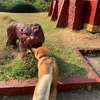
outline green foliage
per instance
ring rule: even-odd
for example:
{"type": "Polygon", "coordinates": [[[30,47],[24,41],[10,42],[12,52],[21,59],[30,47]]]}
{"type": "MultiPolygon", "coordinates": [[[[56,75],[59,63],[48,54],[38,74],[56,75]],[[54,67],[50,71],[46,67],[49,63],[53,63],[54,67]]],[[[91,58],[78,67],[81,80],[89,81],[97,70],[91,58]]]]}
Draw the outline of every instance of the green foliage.
{"type": "Polygon", "coordinates": [[[91,84],[86,86],[88,87],[86,88],[88,92],[89,90],[89,93],[92,89],[91,84]]]}
{"type": "Polygon", "coordinates": [[[0,11],[5,12],[3,11],[11,12],[24,13],[36,12],[35,11],[35,10],[34,6],[30,3],[24,0],[12,0],[14,1],[10,0],[7,0],[0,2],[0,11]]]}
{"type": "Polygon", "coordinates": [[[7,23],[16,22],[16,20],[12,18],[11,17],[11,16],[6,15],[1,19],[7,21],[9,22],[7,23]]]}
{"type": "Polygon", "coordinates": [[[21,58],[19,52],[19,50],[13,50],[12,48],[4,47],[4,51],[0,56],[0,81],[2,80],[6,81],[14,79],[20,79],[18,80],[23,79],[30,79],[34,77],[35,78],[37,78],[37,60],[35,59],[34,58],[32,54],[30,56],[33,58],[26,60],[21,58]]]}
{"type": "Polygon", "coordinates": [[[15,59],[10,63],[6,66],[1,68],[2,72],[2,74],[0,76],[0,80],[5,80],[8,81],[6,80],[17,79],[29,79],[35,77],[36,79],[37,75],[37,61],[33,59],[33,58],[29,60],[25,60],[19,57],[20,58],[15,59]],[[7,74],[4,74],[5,73],[7,74]]]}
{"type": "Polygon", "coordinates": [[[79,92],[83,92],[84,90],[81,86],[79,89],[79,92]]]}
{"type": "MultiPolygon", "coordinates": [[[[9,9],[10,9],[12,4],[12,0],[2,0],[2,2],[1,2],[5,7],[5,11],[9,11],[9,9]]],[[[4,11],[4,10],[3,9],[3,11],[4,11]]]]}
{"type": "Polygon", "coordinates": [[[4,46],[4,51],[0,56],[0,65],[4,65],[10,63],[10,62],[13,58],[11,54],[11,51],[14,51],[12,49],[5,47],[4,46]]]}
{"type": "Polygon", "coordinates": [[[33,4],[36,9],[36,11],[40,12],[43,11],[48,11],[49,7],[49,2],[45,2],[44,0],[36,0],[33,4]]]}
{"type": "Polygon", "coordinates": [[[5,12],[6,10],[6,5],[4,3],[0,2],[0,12],[5,12]]]}
{"type": "Polygon", "coordinates": [[[12,0],[14,1],[10,0],[2,0],[0,3],[0,11],[4,12],[5,11],[10,12],[25,13],[35,12],[48,11],[49,7],[49,2],[47,2],[44,0],[35,0],[35,2],[33,4],[27,1],[23,0],[12,0]]]}
{"type": "Polygon", "coordinates": [[[26,13],[35,12],[35,9],[32,4],[26,1],[22,1],[18,0],[14,2],[12,2],[12,6],[9,11],[12,12],[22,13],[26,13]]]}

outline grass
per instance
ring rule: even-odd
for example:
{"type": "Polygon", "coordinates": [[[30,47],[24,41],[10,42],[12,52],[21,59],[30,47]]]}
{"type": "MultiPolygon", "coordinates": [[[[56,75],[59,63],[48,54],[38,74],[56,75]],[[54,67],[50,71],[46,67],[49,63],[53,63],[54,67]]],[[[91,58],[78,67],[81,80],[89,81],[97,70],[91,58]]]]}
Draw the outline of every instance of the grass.
{"type": "MultiPolygon", "coordinates": [[[[42,27],[44,32],[45,38],[45,44],[48,49],[50,49],[51,52],[56,59],[57,61],[60,72],[60,76],[83,76],[87,77],[88,75],[88,71],[83,65],[82,61],[75,55],[74,51],[76,48],[80,48],[84,47],[84,45],[78,44],[77,41],[71,42],[73,41],[69,40],[67,36],[69,36],[70,33],[78,35],[78,33],[72,31],[67,28],[66,29],[62,28],[56,28],[55,25],[56,22],[52,21],[50,21],[50,17],[47,17],[47,13],[11,13],[7,13],[1,12],[0,15],[0,69],[1,71],[0,76],[0,80],[6,80],[17,79],[21,79],[36,78],[37,76],[37,62],[32,56],[32,59],[25,61],[19,57],[17,58],[13,58],[12,55],[14,53],[19,53],[19,51],[17,50],[12,50],[6,47],[5,45],[7,38],[6,33],[6,29],[9,24],[13,21],[19,22],[34,23],[39,23],[42,27]]],[[[84,30],[82,31],[83,33],[81,34],[84,34],[84,30]]]]}

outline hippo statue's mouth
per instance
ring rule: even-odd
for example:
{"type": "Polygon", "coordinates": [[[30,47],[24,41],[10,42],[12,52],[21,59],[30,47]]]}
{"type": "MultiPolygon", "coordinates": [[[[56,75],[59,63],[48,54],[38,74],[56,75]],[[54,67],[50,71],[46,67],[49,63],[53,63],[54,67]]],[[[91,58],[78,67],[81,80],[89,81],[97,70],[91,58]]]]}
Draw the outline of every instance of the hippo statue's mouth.
{"type": "Polygon", "coordinates": [[[31,48],[35,46],[34,44],[25,43],[25,44],[27,48],[31,48]]]}
{"type": "Polygon", "coordinates": [[[30,44],[25,45],[28,47],[31,47],[30,44]]]}

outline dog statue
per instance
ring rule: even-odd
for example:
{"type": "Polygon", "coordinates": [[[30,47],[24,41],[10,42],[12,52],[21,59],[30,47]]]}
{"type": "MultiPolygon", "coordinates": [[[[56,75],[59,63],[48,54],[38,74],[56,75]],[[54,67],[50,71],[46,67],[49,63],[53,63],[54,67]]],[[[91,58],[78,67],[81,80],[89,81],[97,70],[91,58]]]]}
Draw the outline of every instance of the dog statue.
{"type": "Polygon", "coordinates": [[[51,54],[49,50],[45,47],[40,47],[36,49],[32,48],[32,50],[35,54],[35,56],[38,61],[38,75],[39,79],[38,77],[38,82],[35,88],[34,94],[33,96],[33,100],[56,100],[57,90],[57,81],[59,76],[59,72],[56,60],[54,59],[56,58],[51,57],[51,54]]]}
{"type": "Polygon", "coordinates": [[[26,49],[31,50],[31,48],[37,48],[41,46],[42,46],[42,43],[43,45],[45,39],[43,31],[40,25],[38,24],[30,24],[15,22],[11,23],[7,28],[7,34],[8,40],[7,38],[6,46],[10,47],[8,46],[13,46],[13,48],[16,47],[16,43],[18,39],[19,41],[19,48],[22,53],[26,51],[28,50],[26,49]]]}

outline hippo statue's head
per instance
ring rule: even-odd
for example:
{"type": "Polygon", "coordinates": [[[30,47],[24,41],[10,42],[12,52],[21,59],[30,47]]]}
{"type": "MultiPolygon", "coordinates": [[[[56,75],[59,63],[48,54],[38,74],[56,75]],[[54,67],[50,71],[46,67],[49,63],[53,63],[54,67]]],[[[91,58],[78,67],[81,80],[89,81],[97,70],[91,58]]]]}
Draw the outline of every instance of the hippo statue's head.
{"type": "Polygon", "coordinates": [[[44,41],[44,34],[42,29],[40,25],[38,24],[31,24],[27,25],[22,28],[21,27],[19,34],[20,32],[19,36],[20,34],[19,38],[20,42],[27,48],[29,49],[32,48],[36,48],[42,45],[44,41]]]}

